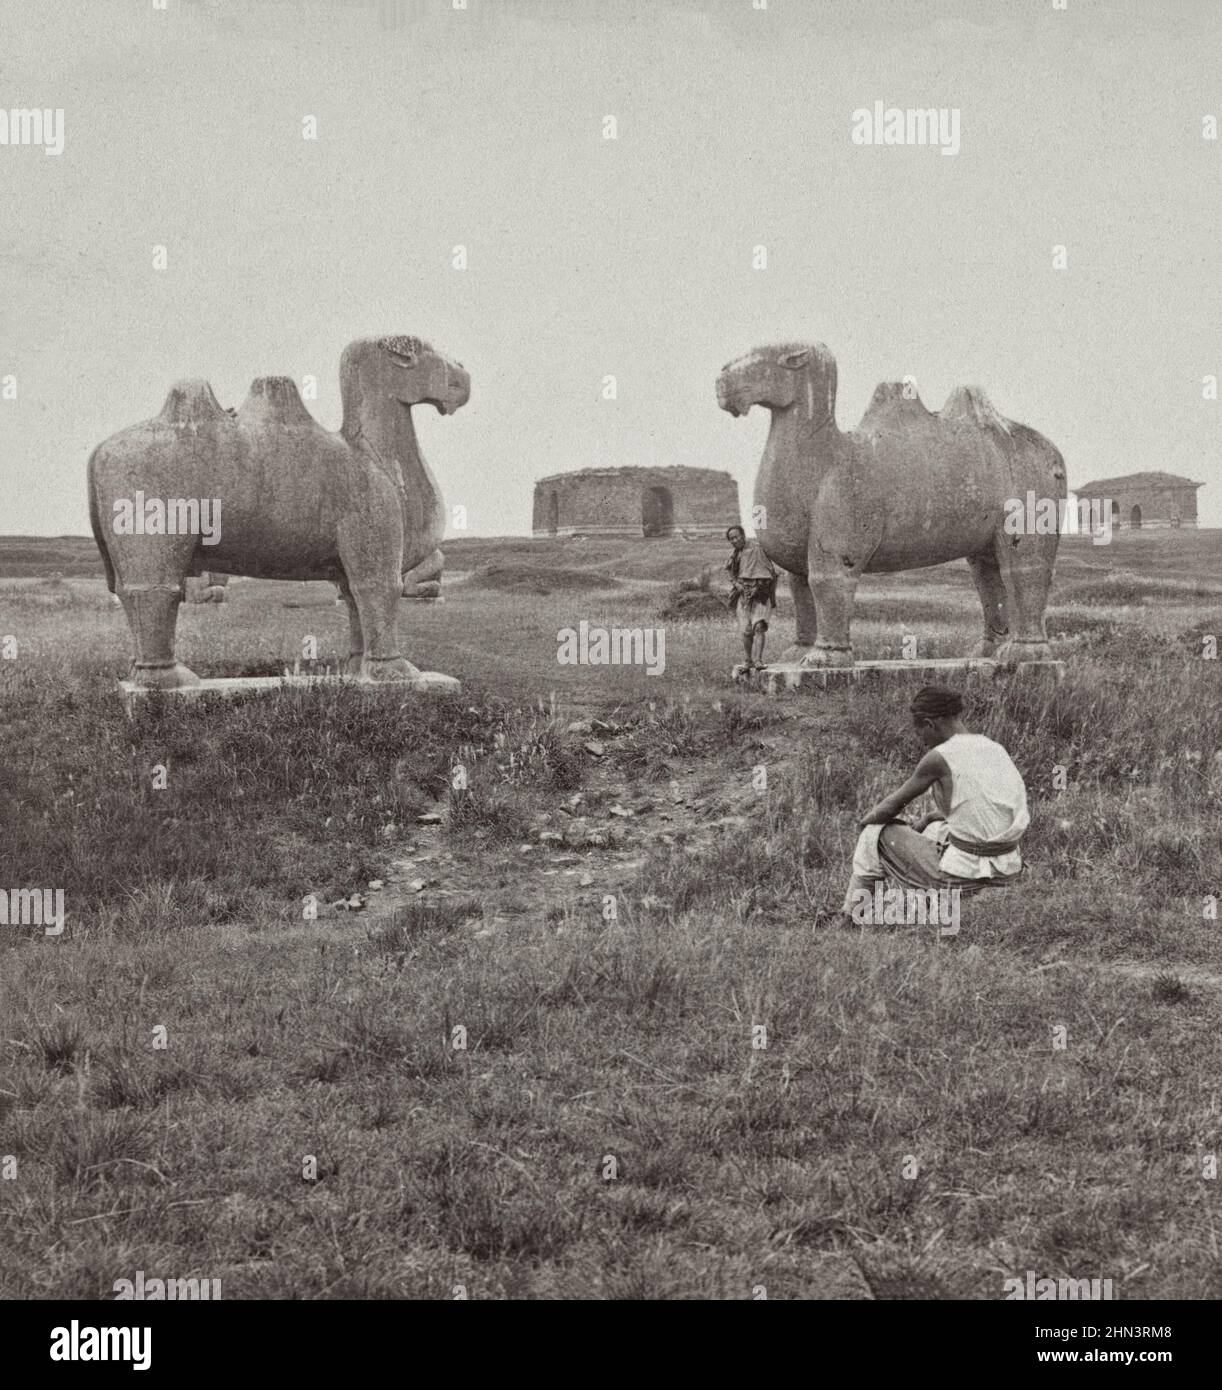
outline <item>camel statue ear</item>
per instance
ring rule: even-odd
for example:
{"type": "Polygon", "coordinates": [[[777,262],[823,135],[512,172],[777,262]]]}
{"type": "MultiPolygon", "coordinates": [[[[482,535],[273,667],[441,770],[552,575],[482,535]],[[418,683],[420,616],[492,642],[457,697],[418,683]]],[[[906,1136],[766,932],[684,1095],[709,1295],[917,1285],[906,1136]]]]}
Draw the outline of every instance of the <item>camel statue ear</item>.
{"type": "Polygon", "coordinates": [[[781,365],[789,370],[795,370],[805,365],[810,359],[810,349],[806,349],[787,354],[780,359],[781,365]]]}

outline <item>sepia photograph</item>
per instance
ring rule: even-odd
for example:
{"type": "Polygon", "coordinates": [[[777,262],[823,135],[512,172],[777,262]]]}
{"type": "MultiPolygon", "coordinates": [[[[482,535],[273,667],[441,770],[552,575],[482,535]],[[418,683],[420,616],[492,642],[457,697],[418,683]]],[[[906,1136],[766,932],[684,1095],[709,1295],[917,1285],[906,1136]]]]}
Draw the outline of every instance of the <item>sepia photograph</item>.
{"type": "Polygon", "coordinates": [[[935,1362],[1182,1364],[1222,1290],[1222,676],[1222,6],[1215,0],[0,0],[0,1323],[42,1371],[75,1360],[174,1373],[225,1366],[227,1334],[276,1326],[309,1373],[307,1302],[318,1333],[379,1326],[384,1302],[823,1302],[861,1356],[903,1357],[968,1320],[984,1348],[935,1362]]]}

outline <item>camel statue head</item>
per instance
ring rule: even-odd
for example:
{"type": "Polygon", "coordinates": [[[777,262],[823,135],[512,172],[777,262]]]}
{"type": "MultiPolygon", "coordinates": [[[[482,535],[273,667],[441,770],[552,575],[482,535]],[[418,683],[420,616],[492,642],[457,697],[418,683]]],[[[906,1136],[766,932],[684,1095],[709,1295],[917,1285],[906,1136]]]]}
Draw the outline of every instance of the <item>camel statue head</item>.
{"type": "Polygon", "coordinates": [[[823,344],[790,343],[756,349],[726,365],[719,374],[716,385],[719,407],[737,417],[746,414],[754,404],[775,411],[785,411],[797,406],[809,419],[826,420],[834,415],[837,375],[835,359],[823,344]]]}
{"type": "Polygon", "coordinates": [[[346,417],[351,406],[358,409],[362,403],[379,403],[389,398],[407,407],[423,403],[431,404],[443,415],[452,413],[467,403],[470,393],[470,378],[462,364],[441,355],[420,338],[402,335],[356,340],[345,349],[341,363],[341,383],[346,417]]]}

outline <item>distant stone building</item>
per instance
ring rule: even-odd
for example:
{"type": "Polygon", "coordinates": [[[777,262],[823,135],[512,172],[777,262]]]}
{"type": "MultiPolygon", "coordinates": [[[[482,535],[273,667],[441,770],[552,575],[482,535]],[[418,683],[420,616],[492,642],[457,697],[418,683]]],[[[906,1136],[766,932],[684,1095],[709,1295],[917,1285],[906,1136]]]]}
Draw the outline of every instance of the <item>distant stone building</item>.
{"type": "Polygon", "coordinates": [[[661,537],[675,535],[722,535],[728,527],[740,522],[738,490],[734,479],[726,472],[682,466],[654,468],[630,467],[579,470],[545,477],[535,484],[532,531],[536,537],[582,535],[661,537]]]}
{"type": "Polygon", "coordinates": [[[1094,481],[1073,489],[1078,497],[1107,503],[1110,507],[1113,528],[1193,527],[1197,525],[1197,490],[1204,485],[1187,478],[1159,471],[1148,471],[1094,481]]]}

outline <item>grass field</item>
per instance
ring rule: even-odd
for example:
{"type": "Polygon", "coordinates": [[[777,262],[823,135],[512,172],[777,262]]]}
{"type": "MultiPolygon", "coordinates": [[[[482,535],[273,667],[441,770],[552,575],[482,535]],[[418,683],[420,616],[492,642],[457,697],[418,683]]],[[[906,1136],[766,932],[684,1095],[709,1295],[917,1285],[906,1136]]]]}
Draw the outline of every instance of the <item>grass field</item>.
{"type": "MultiPolygon", "coordinates": [[[[1119,1299],[1222,1297],[1219,1184],[1207,1175],[1222,1144],[1219,927],[1210,907],[1222,889],[1222,700],[1207,638],[1222,633],[1222,532],[1064,541],[1048,626],[1070,667],[1063,683],[971,677],[968,724],[1005,742],[1025,775],[1034,811],[1021,887],[970,902],[957,938],[929,929],[845,929],[836,923],[859,812],[904,777],[917,757],[905,710],[916,675],[883,687],[769,699],[728,684],[738,641],[729,620],[666,621],[665,672],[557,664],[559,628],[656,624],[683,581],[725,561],[717,542],[464,541],[449,544],[444,604],[403,603],[408,656],[464,680],[459,697],[332,688],[236,701],[146,705],[129,722],[113,689],[131,654],[125,621],[106,596],[92,542],[0,540],[0,711],[4,740],[0,887],[62,887],[69,915],[63,936],[0,928],[0,1297],[109,1297],[118,1278],[220,1278],[224,1297],[753,1298],[1001,1298],[1007,1276],[1111,1278],[1119,1299]]],[[[280,672],[316,641],[320,669],[346,652],[346,618],[328,586],[233,581],[227,604],[180,609],[180,656],[204,676],[280,672]]],[[[859,657],[962,654],[976,638],[980,611],[962,564],[863,583],[853,632],[859,657]]],[[[773,648],[793,629],[786,597],[773,648]]]]}

